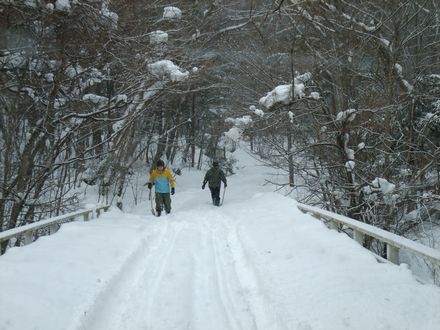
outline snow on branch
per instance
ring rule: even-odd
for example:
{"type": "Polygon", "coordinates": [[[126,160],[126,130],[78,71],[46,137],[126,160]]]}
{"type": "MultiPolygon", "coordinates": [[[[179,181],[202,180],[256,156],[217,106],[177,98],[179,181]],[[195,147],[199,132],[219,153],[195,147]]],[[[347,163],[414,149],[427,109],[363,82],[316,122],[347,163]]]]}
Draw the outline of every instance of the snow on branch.
{"type": "Polygon", "coordinates": [[[357,110],[355,109],[347,109],[349,110],[342,111],[337,114],[336,121],[352,121],[355,119],[357,110]]]}
{"type": "Polygon", "coordinates": [[[154,44],[155,45],[165,43],[169,42],[168,41],[168,33],[165,32],[160,30],[158,30],[150,33],[149,38],[150,36],[150,44],[154,44]]]}
{"type": "Polygon", "coordinates": [[[12,69],[24,67],[27,63],[27,58],[23,55],[20,53],[10,53],[6,52],[5,56],[0,56],[0,67],[8,69],[12,69]]]}
{"type": "MultiPolygon", "coordinates": [[[[267,93],[264,97],[260,98],[259,103],[267,108],[272,107],[275,103],[289,104],[293,98],[301,98],[305,97],[305,83],[311,79],[311,73],[305,73],[294,78],[294,94],[292,98],[292,84],[282,85],[276,87],[271,91],[267,93]]],[[[315,98],[319,98],[316,92],[310,97],[315,98]]]]}
{"type": "Polygon", "coordinates": [[[58,11],[63,11],[69,13],[71,10],[71,4],[69,0],[56,0],[55,5],[55,9],[58,11]]]}
{"type": "Polygon", "coordinates": [[[379,191],[384,194],[388,194],[394,191],[395,189],[395,185],[389,182],[386,179],[377,177],[370,183],[370,187],[363,188],[365,193],[370,193],[374,191],[379,191]]]}
{"type": "Polygon", "coordinates": [[[161,60],[154,63],[148,65],[149,71],[155,76],[161,79],[170,80],[174,82],[178,81],[182,81],[188,78],[190,72],[186,71],[182,71],[182,69],[169,60],[161,60]]]}
{"type": "Polygon", "coordinates": [[[217,33],[224,33],[230,31],[237,30],[242,28],[251,22],[251,20],[249,20],[245,22],[237,25],[231,26],[229,26],[218,31],[220,32],[217,33]]]}
{"type": "Polygon", "coordinates": [[[225,119],[225,122],[233,124],[234,126],[241,127],[248,125],[253,122],[250,116],[246,115],[244,116],[240,118],[230,118],[225,119]]]}
{"type": "Polygon", "coordinates": [[[108,102],[108,98],[106,97],[101,96],[96,94],[88,93],[90,94],[85,94],[82,99],[84,100],[82,101],[89,101],[95,104],[99,104],[106,103],[108,102]]]}
{"type": "Polygon", "coordinates": [[[104,17],[110,20],[111,23],[113,28],[116,29],[119,17],[115,12],[110,11],[107,4],[106,3],[102,3],[102,8],[101,6],[100,14],[104,17]]]}
{"type": "Polygon", "coordinates": [[[271,91],[264,96],[265,97],[260,98],[259,103],[267,108],[271,108],[274,104],[278,103],[289,104],[292,98],[291,93],[292,87],[291,83],[287,85],[281,85],[276,87],[271,91]]]}
{"type": "Polygon", "coordinates": [[[224,134],[226,137],[234,141],[238,141],[241,137],[245,128],[250,125],[251,125],[253,121],[251,117],[252,116],[246,115],[240,118],[230,118],[225,119],[225,122],[233,125],[233,127],[231,128],[226,132],[224,134]]]}
{"type": "Polygon", "coordinates": [[[163,18],[171,20],[174,19],[180,20],[182,17],[182,12],[179,8],[170,6],[164,8],[163,18]]]}
{"type": "Polygon", "coordinates": [[[264,117],[264,111],[261,111],[263,110],[257,108],[253,105],[252,104],[249,108],[249,110],[255,114],[256,115],[260,117],[264,117]]]}

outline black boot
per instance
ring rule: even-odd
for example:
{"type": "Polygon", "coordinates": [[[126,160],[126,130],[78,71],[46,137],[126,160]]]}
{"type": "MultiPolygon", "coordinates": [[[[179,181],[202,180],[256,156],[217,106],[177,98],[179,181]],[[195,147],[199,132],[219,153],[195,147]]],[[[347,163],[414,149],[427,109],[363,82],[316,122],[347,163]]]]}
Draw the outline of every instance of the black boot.
{"type": "Polygon", "coordinates": [[[157,211],[156,212],[157,217],[160,217],[161,215],[161,210],[157,211]]]}

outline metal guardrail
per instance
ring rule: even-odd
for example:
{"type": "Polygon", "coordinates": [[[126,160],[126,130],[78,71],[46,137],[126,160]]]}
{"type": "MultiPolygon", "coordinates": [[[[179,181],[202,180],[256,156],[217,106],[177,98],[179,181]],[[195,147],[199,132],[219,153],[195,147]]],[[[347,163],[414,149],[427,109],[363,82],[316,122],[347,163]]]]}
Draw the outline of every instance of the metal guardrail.
{"type": "Polygon", "coordinates": [[[321,220],[326,220],[331,229],[338,229],[338,224],[346,226],[353,230],[353,239],[362,245],[366,236],[373,237],[386,244],[387,250],[387,260],[396,264],[399,264],[399,249],[405,249],[425,259],[429,260],[440,267],[440,251],[403,237],[365,223],[340,215],[311,206],[299,203],[297,203],[298,209],[305,213],[308,213],[314,217],[321,220]]]}
{"type": "Polygon", "coordinates": [[[0,243],[10,240],[12,238],[18,238],[22,236],[25,238],[21,241],[26,245],[32,243],[34,240],[34,232],[39,229],[49,227],[49,235],[57,231],[59,227],[59,225],[68,221],[74,221],[78,217],[83,216],[84,221],[88,221],[93,218],[93,214],[96,213],[96,217],[100,217],[101,211],[107,211],[111,207],[107,205],[105,206],[101,206],[96,208],[83,210],[66,214],[48,219],[29,224],[5,231],[0,232],[0,243]]]}

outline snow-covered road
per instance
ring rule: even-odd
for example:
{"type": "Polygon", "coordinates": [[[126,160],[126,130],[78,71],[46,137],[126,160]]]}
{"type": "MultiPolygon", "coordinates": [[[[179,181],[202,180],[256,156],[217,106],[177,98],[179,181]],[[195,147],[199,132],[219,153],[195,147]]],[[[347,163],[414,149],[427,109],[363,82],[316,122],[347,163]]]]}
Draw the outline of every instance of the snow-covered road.
{"type": "Polygon", "coordinates": [[[224,206],[218,208],[211,205],[208,191],[200,189],[203,173],[194,171],[177,178],[177,192],[173,199],[173,210],[170,215],[155,219],[149,212],[149,202],[143,201],[126,213],[113,209],[97,220],[65,224],[56,235],[41,238],[29,246],[11,249],[0,258],[0,329],[15,330],[37,329],[46,330],[74,329],[225,330],[276,330],[281,329],[302,330],[379,329],[438,330],[440,322],[440,288],[419,283],[405,265],[397,266],[377,262],[371,254],[345,235],[327,229],[321,222],[301,213],[292,199],[270,192],[270,187],[264,185],[265,170],[243,156],[239,173],[230,177],[224,206]]]}
{"type": "Polygon", "coordinates": [[[143,243],[127,262],[122,273],[95,302],[93,309],[85,319],[83,324],[86,329],[265,329],[277,329],[273,314],[260,291],[254,270],[247,260],[240,240],[230,219],[217,210],[210,210],[199,213],[177,214],[169,217],[154,227],[155,233],[150,240],[145,239],[143,243]]]}

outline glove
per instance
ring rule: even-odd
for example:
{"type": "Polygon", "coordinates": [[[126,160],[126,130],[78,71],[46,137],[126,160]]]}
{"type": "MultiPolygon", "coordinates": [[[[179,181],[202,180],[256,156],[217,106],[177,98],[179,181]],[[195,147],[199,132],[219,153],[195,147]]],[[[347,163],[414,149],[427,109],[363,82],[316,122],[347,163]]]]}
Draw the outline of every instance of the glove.
{"type": "Polygon", "coordinates": [[[207,184],[203,183],[202,188],[203,189],[205,189],[205,185],[207,184]]]}
{"type": "Polygon", "coordinates": [[[224,182],[224,188],[228,187],[227,186],[226,182],[225,184],[224,182]]]}
{"type": "Polygon", "coordinates": [[[148,185],[148,189],[152,189],[152,184],[153,183],[149,182],[146,184],[148,185]]]}
{"type": "Polygon", "coordinates": [[[174,195],[175,193],[175,189],[173,186],[171,189],[171,195],[174,195]]]}

